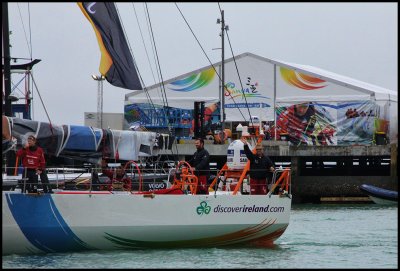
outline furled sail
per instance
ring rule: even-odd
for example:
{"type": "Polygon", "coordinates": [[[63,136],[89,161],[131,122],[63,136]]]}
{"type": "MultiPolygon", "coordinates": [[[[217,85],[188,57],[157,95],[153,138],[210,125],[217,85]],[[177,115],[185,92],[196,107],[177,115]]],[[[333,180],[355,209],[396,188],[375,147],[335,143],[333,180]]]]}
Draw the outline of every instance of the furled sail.
{"type": "Polygon", "coordinates": [[[3,154],[5,150],[17,149],[26,144],[29,135],[34,135],[37,139],[38,145],[42,147],[46,154],[58,157],[65,157],[77,160],[99,163],[101,158],[123,160],[138,160],[139,157],[158,156],[160,149],[172,149],[172,144],[163,144],[168,141],[173,142],[174,139],[166,135],[145,131],[132,131],[108,129],[101,129],[88,126],[66,125],[57,125],[13,117],[9,117],[3,116],[3,154]],[[10,148],[10,142],[13,142],[13,148],[10,148]]]}
{"type": "Polygon", "coordinates": [[[99,70],[102,75],[105,76],[106,80],[113,85],[119,87],[134,90],[141,90],[142,88],[135,65],[126,40],[118,15],[114,2],[77,2],[82,11],[93,27],[98,41],[101,53],[101,58],[99,70]]]}

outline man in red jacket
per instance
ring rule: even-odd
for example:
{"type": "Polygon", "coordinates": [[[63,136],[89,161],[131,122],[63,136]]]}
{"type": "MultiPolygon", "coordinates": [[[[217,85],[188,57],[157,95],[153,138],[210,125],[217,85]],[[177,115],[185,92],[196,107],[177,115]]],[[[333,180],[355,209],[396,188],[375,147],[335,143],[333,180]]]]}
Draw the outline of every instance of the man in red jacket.
{"type": "MultiPolygon", "coordinates": [[[[38,176],[44,171],[45,167],[45,161],[43,149],[36,144],[36,138],[32,135],[30,135],[25,146],[21,149],[17,151],[16,155],[22,159],[22,163],[25,169],[25,178],[28,179],[26,188],[29,193],[33,193],[37,192],[38,180],[38,176]]],[[[24,188],[22,188],[24,194],[24,188]]]]}

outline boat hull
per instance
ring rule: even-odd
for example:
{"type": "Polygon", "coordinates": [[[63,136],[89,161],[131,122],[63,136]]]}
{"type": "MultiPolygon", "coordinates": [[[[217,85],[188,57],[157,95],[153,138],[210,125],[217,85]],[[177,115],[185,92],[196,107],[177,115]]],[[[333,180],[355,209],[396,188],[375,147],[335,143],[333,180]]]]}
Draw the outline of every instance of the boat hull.
{"type": "Polygon", "coordinates": [[[291,200],[288,196],[268,195],[190,195],[134,194],[127,192],[94,192],[75,191],[52,194],[24,194],[11,191],[3,192],[3,255],[14,254],[78,251],[96,249],[112,250],[119,249],[185,247],[213,247],[231,245],[241,243],[270,244],[283,234],[289,223],[291,200]]]}
{"type": "Polygon", "coordinates": [[[372,201],[377,204],[388,205],[394,205],[398,203],[398,193],[397,191],[389,190],[381,188],[366,184],[362,184],[359,188],[360,188],[360,190],[367,194],[372,201]]]}
{"type": "Polygon", "coordinates": [[[397,205],[398,203],[398,201],[385,199],[377,197],[370,195],[369,194],[369,198],[375,203],[381,205],[397,205]]]}

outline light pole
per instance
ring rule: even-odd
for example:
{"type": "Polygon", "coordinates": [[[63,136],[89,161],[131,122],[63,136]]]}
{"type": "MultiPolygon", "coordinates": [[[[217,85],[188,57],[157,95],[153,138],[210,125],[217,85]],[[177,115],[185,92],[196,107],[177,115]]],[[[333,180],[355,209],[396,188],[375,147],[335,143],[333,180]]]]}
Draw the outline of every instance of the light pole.
{"type": "Polygon", "coordinates": [[[98,82],[97,104],[96,124],[97,127],[102,129],[103,127],[103,82],[105,79],[105,77],[103,75],[99,76],[96,75],[92,75],[92,78],[96,81],[98,82]]]}

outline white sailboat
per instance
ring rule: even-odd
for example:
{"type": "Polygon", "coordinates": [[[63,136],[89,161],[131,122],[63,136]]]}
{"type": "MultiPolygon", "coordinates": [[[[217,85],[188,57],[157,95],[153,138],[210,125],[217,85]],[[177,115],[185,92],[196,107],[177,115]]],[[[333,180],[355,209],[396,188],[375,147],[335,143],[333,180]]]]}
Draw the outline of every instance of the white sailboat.
{"type": "MultiPolygon", "coordinates": [[[[137,189],[132,186],[120,186],[120,181],[114,180],[109,189],[95,191],[91,182],[89,189],[83,190],[57,189],[54,194],[32,193],[22,193],[18,191],[2,191],[2,228],[3,232],[2,247],[3,255],[16,254],[27,254],[95,250],[106,250],[148,248],[197,247],[214,247],[241,244],[263,246],[271,246],[275,240],[281,236],[289,225],[292,198],[289,169],[276,170],[270,191],[265,195],[253,195],[243,192],[244,183],[248,178],[249,162],[245,163],[242,168],[225,166],[215,178],[209,189],[209,194],[203,195],[197,194],[197,178],[185,161],[178,164],[169,188],[145,192],[140,185],[137,189]]],[[[60,129],[60,140],[53,150],[59,153],[68,152],[68,142],[64,133],[66,129],[60,129]]],[[[92,129],[92,142],[95,147],[104,133],[92,129]]],[[[153,142],[146,148],[138,148],[138,153],[142,150],[153,150],[153,142]]],[[[98,152],[99,148],[94,148],[93,153],[98,152]]],[[[233,150],[240,153],[240,147],[233,150]]]]}

